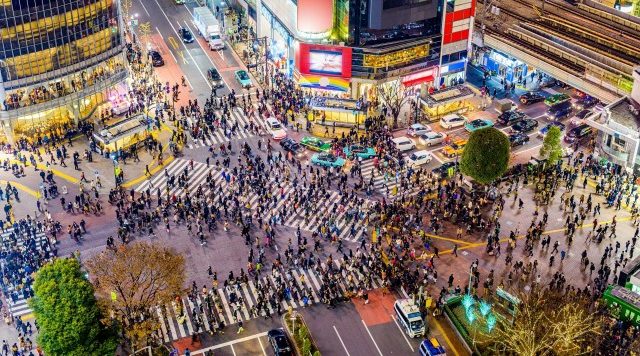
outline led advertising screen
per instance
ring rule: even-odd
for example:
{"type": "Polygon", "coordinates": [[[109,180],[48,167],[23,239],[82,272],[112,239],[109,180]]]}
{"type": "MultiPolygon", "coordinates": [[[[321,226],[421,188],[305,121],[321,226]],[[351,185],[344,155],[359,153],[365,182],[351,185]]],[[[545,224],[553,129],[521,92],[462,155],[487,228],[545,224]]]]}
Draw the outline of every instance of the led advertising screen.
{"type": "Polygon", "coordinates": [[[315,50],[310,50],[309,55],[309,72],[312,73],[322,74],[341,75],[342,73],[342,52],[315,50]]]}

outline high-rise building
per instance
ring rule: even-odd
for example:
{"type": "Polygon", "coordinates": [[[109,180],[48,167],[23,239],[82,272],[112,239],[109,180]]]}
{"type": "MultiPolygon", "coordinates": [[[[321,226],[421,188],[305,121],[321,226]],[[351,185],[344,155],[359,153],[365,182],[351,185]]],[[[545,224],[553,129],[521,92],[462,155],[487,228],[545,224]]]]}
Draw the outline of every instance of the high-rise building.
{"type": "Polygon", "coordinates": [[[126,78],[128,72],[124,55],[125,42],[118,0],[0,0],[0,126],[0,142],[14,142],[23,137],[30,139],[43,138],[54,133],[62,135],[92,114],[98,106],[107,100],[109,90],[126,78]]]}
{"type": "Polygon", "coordinates": [[[399,79],[405,87],[436,88],[457,83],[463,80],[473,24],[476,0],[234,0],[246,9],[248,22],[258,37],[267,37],[269,41],[269,55],[279,69],[296,78],[302,86],[314,89],[340,92],[355,99],[374,96],[377,87],[399,79]]]}

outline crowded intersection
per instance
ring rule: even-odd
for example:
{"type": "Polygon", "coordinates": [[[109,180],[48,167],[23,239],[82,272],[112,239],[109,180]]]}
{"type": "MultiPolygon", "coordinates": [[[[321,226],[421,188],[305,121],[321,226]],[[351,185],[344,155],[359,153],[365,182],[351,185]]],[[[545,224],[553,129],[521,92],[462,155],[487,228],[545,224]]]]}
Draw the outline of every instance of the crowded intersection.
{"type": "MultiPolygon", "coordinates": [[[[306,85],[287,73],[251,28],[242,13],[218,4],[213,12],[190,2],[162,3],[157,0],[129,4],[123,49],[126,63],[112,62],[89,79],[101,80],[127,69],[129,74],[87,118],[1,144],[0,198],[5,210],[0,227],[2,280],[2,355],[74,354],[50,346],[52,312],[69,313],[49,294],[70,278],[52,267],[72,259],[79,283],[90,289],[88,305],[96,308],[96,323],[116,333],[117,345],[107,354],[210,355],[395,355],[543,354],[505,348],[509,325],[520,326],[518,313],[526,314],[535,295],[552,295],[566,305],[580,305],[597,327],[584,333],[598,341],[580,340],[578,347],[548,351],[600,355],[637,355],[639,318],[629,317],[632,284],[628,276],[636,272],[640,229],[638,178],[634,172],[601,157],[592,129],[585,131],[587,116],[603,114],[606,104],[539,71],[507,82],[474,62],[465,67],[468,81],[459,78],[437,87],[403,84],[403,100],[394,100],[379,89],[351,100],[318,86],[306,85]],[[492,130],[507,142],[506,168],[487,182],[471,177],[464,159],[478,134],[492,130]],[[555,160],[548,154],[546,137],[558,132],[555,160]],[[159,292],[150,293],[118,280],[129,278],[159,292]],[[220,21],[228,32],[223,41],[210,24],[220,21]],[[155,263],[170,255],[178,262],[154,270],[155,263]],[[137,247],[145,251],[134,261],[122,261],[137,247]],[[120,277],[107,274],[109,257],[120,277]]],[[[21,98],[17,95],[6,103],[8,110],[22,109],[21,98]]],[[[35,96],[46,101],[52,94],[43,86],[35,96]]],[[[483,164],[493,166],[493,150],[483,164]]]]}

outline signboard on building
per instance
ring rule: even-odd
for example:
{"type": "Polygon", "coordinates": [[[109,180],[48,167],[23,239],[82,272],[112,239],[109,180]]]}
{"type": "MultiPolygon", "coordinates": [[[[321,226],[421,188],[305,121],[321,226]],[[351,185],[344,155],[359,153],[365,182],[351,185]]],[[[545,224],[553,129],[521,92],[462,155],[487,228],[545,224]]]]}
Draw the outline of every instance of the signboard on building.
{"type": "Polygon", "coordinates": [[[298,54],[298,69],[301,74],[314,74],[334,77],[351,78],[351,73],[352,49],[348,47],[335,46],[300,43],[298,54]]]}
{"type": "Polygon", "coordinates": [[[428,57],[429,53],[429,45],[426,44],[421,45],[384,54],[365,54],[364,57],[363,64],[365,67],[378,68],[384,68],[408,64],[422,58],[428,57]]]}

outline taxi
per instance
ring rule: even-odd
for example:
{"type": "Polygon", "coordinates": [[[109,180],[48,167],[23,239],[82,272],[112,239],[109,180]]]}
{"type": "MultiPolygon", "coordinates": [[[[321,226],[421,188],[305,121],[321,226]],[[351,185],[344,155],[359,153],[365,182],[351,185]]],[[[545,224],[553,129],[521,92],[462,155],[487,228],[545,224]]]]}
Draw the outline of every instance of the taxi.
{"type": "Polygon", "coordinates": [[[315,151],[328,152],[331,148],[331,144],[323,141],[321,139],[311,136],[306,136],[301,139],[300,144],[301,145],[313,151],[315,151]]]}
{"type": "Polygon", "coordinates": [[[286,131],[284,127],[277,119],[273,117],[270,117],[266,119],[267,126],[269,131],[271,135],[274,140],[280,140],[284,139],[287,135],[286,131]]]}
{"type": "Polygon", "coordinates": [[[442,153],[446,156],[451,158],[459,155],[463,152],[464,148],[467,143],[467,139],[458,139],[446,146],[442,149],[442,153]]]}
{"type": "Polygon", "coordinates": [[[441,345],[435,337],[431,337],[433,338],[426,339],[421,343],[419,348],[420,356],[445,356],[446,354],[444,347],[441,345]]]}
{"type": "Polygon", "coordinates": [[[364,159],[369,159],[375,156],[377,154],[373,148],[355,144],[353,145],[349,145],[344,147],[343,151],[346,156],[350,158],[356,157],[364,159]]]}
{"type": "Polygon", "coordinates": [[[312,156],[311,161],[312,164],[327,167],[340,167],[344,166],[345,162],[343,158],[336,156],[330,153],[317,153],[312,156]]]}

